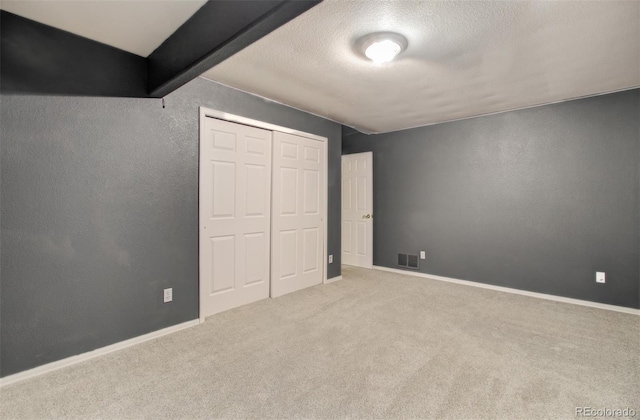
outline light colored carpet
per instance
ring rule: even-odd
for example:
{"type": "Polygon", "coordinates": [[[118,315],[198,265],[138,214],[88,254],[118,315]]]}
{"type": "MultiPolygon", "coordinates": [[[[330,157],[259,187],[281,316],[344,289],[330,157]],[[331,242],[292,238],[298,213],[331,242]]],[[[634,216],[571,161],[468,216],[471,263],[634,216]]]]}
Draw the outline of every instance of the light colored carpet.
{"type": "Polygon", "coordinates": [[[345,418],[575,418],[575,407],[640,409],[640,317],[384,272],[344,267],[342,281],[263,301],[211,317],[203,324],[174,334],[1,389],[0,417],[5,418],[345,418]]]}

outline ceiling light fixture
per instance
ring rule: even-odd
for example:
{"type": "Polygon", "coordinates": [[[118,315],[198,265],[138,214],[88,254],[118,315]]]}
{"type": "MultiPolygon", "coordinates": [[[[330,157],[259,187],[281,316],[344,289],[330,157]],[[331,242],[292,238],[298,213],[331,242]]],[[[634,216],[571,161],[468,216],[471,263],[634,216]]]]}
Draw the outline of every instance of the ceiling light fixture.
{"type": "Polygon", "coordinates": [[[358,40],[357,43],[359,50],[368,58],[377,64],[383,64],[391,61],[407,47],[408,43],[405,37],[397,33],[385,32],[367,34],[358,40]]]}

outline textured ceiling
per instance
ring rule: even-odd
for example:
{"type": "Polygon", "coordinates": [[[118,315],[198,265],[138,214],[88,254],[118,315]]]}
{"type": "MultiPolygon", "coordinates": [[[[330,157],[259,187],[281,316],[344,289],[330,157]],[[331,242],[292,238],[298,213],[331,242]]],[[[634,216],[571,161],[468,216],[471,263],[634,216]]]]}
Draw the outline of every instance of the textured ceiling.
{"type": "Polygon", "coordinates": [[[640,1],[366,1],[326,0],[304,14],[258,41],[207,72],[204,77],[301,109],[320,115],[367,132],[385,132],[553,102],[640,86],[640,1]],[[373,65],[353,50],[354,41],[365,34],[379,31],[393,31],[403,34],[409,41],[408,49],[394,62],[380,66],[373,65]]]}
{"type": "Polygon", "coordinates": [[[51,26],[145,57],[150,54],[166,39],[204,4],[206,0],[92,0],[65,1],[61,0],[1,0],[0,7],[4,10],[41,23],[51,26]]]}

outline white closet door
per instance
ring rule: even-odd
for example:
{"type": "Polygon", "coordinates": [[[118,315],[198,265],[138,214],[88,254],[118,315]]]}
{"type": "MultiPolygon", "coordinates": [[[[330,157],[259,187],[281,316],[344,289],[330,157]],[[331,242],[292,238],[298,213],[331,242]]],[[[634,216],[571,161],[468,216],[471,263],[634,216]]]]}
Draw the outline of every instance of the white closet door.
{"type": "Polygon", "coordinates": [[[318,141],[285,133],[274,132],[273,154],[272,248],[271,296],[276,297],[322,283],[324,268],[324,228],[323,219],[326,207],[324,194],[326,181],[325,142],[318,141]]]}
{"type": "Polygon", "coordinates": [[[270,235],[270,188],[272,132],[251,127],[206,117],[204,134],[200,143],[200,292],[201,318],[269,297],[270,235]]]}
{"type": "Polygon", "coordinates": [[[373,169],[373,159],[372,152],[342,155],[342,264],[368,268],[372,268],[373,256],[373,169]]]}

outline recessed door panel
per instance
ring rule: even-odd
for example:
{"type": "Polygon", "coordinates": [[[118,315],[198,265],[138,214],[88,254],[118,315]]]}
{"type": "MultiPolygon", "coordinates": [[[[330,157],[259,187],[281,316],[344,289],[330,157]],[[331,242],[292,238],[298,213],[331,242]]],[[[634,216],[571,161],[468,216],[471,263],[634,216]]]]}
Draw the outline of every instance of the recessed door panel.
{"type": "Polygon", "coordinates": [[[299,148],[298,144],[287,142],[282,142],[281,145],[281,157],[285,160],[297,160],[298,158],[298,148],[299,148]]]}
{"type": "Polygon", "coordinates": [[[295,276],[297,271],[296,269],[298,256],[297,230],[288,230],[286,231],[281,231],[279,235],[280,249],[280,279],[284,279],[295,276]]]}
{"type": "Polygon", "coordinates": [[[319,204],[320,200],[319,179],[319,172],[316,170],[304,170],[304,195],[303,199],[304,203],[304,215],[317,215],[320,211],[319,204]]]}
{"type": "Polygon", "coordinates": [[[342,221],[342,252],[351,254],[352,250],[352,237],[351,233],[352,229],[351,230],[352,221],[342,221]]]}
{"type": "Polygon", "coordinates": [[[320,159],[320,149],[315,147],[311,147],[305,146],[304,149],[304,160],[308,162],[317,163],[319,163],[320,159]]]}
{"type": "Polygon", "coordinates": [[[246,262],[244,287],[256,285],[255,284],[268,281],[268,271],[265,266],[266,262],[264,256],[268,252],[267,248],[269,244],[264,232],[255,233],[245,234],[244,238],[245,242],[245,258],[246,262]]]}
{"type": "Polygon", "coordinates": [[[357,239],[357,254],[360,256],[366,255],[367,251],[366,249],[367,237],[367,225],[365,221],[358,221],[357,224],[357,233],[356,231],[357,239]]]}
{"type": "Polygon", "coordinates": [[[297,168],[283,167],[279,169],[281,174],[280,178],[282,186],[280,197],[280,214],[289,216],[297,214],[298,198],[298,178],[299,174],[297,168]]]}
{"type": "Polygon", "coordinates": [[[269,174],[267,172],[265,165],[252,165],[249,164],[245,165],[246,187],[246,216],[266,216],[269,212],[268,208],[270,204],[267,199],[269,192],[267,189],[269,174]]]}
{"type": "Polygon", "coordinates": [[[233,218],[235,214],[235,205],[236,203],[235,196],[237,184],[236,183],[236,166],[234,162],[211,161],[212,171],[212,186],[211,184],[212,209],[211,218],[233,218]]]}
{"type": "Polygon", "coordinates": [[[263,156],[267,153],[268,143],[267,139],[251,137],[247,137],[246,144],[246,150],[247,154],[254,155],[263,156]]]}
{"type": "Polygon", "coordinates": [[[302,236],[302,247],[303,261],[302,272],[307,273],[319,269],[318,264],[319,260],[317,256],[319,252],[319,237],[320,239],[319,228],[311,228],[303,229],[302,236]]]}
{"type": "Polygon", "coordinates": [[[227,132],[212,130],[213,140],[212,144],[212,148],[227,151],[236,152],[236,147],[237,133],[227,132]]]}
{"type": "Polygon", "coordinates": [[[343,179],[342,182],[342,209],[345,210],[350,210],[351,208],[351,180],[349,179],[343,179]]]}
{"type": "Polygon", "coordinates": [[[234,290],[235,286],[235,236],[223,236],[211,238],[211,260],[213,269],[211,279],[211,294],[215,294],[234,290]]]}
{"type": "Polygon", "coordinates": [[[364,212],[367,210],[367,181],[366,177],[362,176],[358,176],[356,179],[356,190],[357,204],[356,206],[357,210],[364,212]]]}

